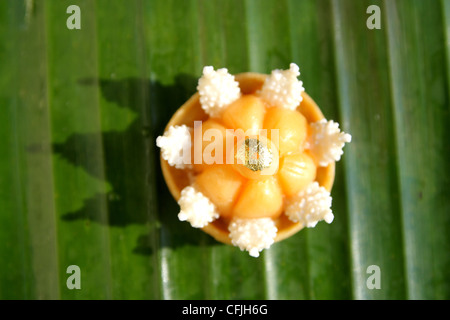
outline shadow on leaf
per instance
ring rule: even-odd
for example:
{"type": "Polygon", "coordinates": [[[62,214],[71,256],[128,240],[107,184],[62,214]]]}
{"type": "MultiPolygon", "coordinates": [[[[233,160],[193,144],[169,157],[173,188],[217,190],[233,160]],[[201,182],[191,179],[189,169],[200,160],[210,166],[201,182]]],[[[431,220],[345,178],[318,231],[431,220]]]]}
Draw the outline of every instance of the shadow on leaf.
{"type": "MultiPolygon", "coordinates": [[[[131,124],[123,131],[109,131],[87,134],[74,134],[62,143],[56,143],[52,145],[53,152],[75,166],[80,167],[92,176],[108,182],[113,189],[107,193],[97,193],[93,197],[86,199],[81,209],[63,214],[62,219],[66,221],[84,220],[119,227],[123,227],[132,224],[146,224],[151,226],[151,232],[140,236],[133,252],[137,254],[151,254],[153,245],[150,240],[156,236],[152,233],[157,232],[159,245],[172,247],[189,244],[214,243],[214,240],[205,240],[203,233],[178,220],[177,215],[179,208],[167,188],[159,166],[159,152],[155,144],[155,138],[163,132],[164,128],[174,112],[194,93],[197,79],[189,75],[181,74],[175,78],[174,84],[166,85],[146,79],[130,78],[118,80],[86,78],[79,80],[79,84],[85,86],[99,86],[102,97],[120,107],[129,109],[136,115],[131,124]]],[[[110,120],[106,111],[101,109],[101,120],[106,122],[110,120]]]]}

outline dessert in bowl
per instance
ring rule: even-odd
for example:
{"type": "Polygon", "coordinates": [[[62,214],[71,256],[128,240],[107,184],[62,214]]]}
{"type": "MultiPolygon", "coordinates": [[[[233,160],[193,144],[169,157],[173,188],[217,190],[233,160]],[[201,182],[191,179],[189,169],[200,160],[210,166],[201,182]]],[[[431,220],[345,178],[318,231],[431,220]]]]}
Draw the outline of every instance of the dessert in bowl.
{"type": "Polygon", "coordinates": [[[283,240],[305,227],[313,227],[320,221],[331,223],[334,217],[331,208],[332,199],[330,193],[334,179],[335,162],[341,159],[343,145],[351,140],[351,135],[340,131],[339,124],[331,120],[327,121],[318,106],[304,90],[302,82],[298,80],[299,68],[292,62],[288,70],[275,70],[269,75],[254,73],[243,73],[232,76],[225,68],[216,70],[209,66],[205,67],[198,83],[197,92],[177,110],[167,125],[164,134],[157,138],[157,144],[161,149],[161,166],[168,188],[180,206],[179,219],[190,223],[192,227],[199,228],[221,242],[233,245],[249,252],[251,256],[257,257],[263,249],[268,249],[274,242],[283,240]]]}

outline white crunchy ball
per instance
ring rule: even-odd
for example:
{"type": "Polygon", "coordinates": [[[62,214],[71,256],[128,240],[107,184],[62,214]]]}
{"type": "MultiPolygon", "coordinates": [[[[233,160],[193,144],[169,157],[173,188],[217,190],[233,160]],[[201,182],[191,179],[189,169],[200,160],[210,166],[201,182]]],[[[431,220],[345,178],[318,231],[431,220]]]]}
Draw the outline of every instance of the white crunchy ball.
{"type": "Polygon", "coordinates": [[[205,112],[212,117],[219,116],[222,111],[230,104],[239,98],[241,94],[239,84],[235,79],[233,75],[229,74],[226,68],[219,69],[215,71],[212,66],[205,66],[203,69],[203,76],[199,79],[197,89],[199,93],[201,105],[205,112]]]}
{"type": "Polygon", "coordinates": [[[266,101],[273,106],[294,110],[298,107],[302,100],[302,96],[301,95],[304,90],[303,83],[296,78],[300,75],[299,68],[295,63],[290,63],[290,69],[286,70],[273,70],[270,76],[267,77],[259,94],[266,101]]]}
{"type": "Polygon", "coordinates": [[[214,204],[205,196],[200,192],[196,190],[191,186],[189,186],[184,188],[181,192],[181,196],[177,203],[180,205],[180,212],[178,215],[179,221],[188,221],[195,228],[200,228],[204,227],[219,217],[219,215],[214,204]]]}
{"type": "Polygon", "coordinates": [[[179,169],[190,168],[191,166],[191,134],[192,128],[190,128],[185,125],[179,126],[172,126],[165,132],[163,136],[158,136],[156,140],[156,144],[160,149],[161,147],[162,157],[164,160],[168,161],[169,165],[174,166],[179,169]]]}
{"type": "Polygon", "coordinates": [[[351,142],[351,135],[340,131],[339,127],[339,123],[335,122],[332,120],[328,121],[324,119],[310,124],[311,130],[311,134],[306,147],[311,150],[311,151],[318,161],[320,166],[326,166],[332,162],[339,161],[343,152],[343,148],[345,144],[351,142]]]}
{"type": "Polygon", "coordinates": [[[332,199],[329,192],[325,188],[320,186],[315,180],[306,189],[301,191],[290,199],[286,207],[285,213],[290,220],[296,223],[298,222],[307,227],[314,227],[319,221],[324,220],[328,223],[332,223],[334,216],[331,209],[332,199]]]}
{"type": "Polygon", "coordinates": [[[230,237],[233,245],[238,246],[241,250],[245,250],[249,252],[250,256],[257,257],[259,256],[259,252],[270,247],[274,242],[277,233],[277,229],[273,220],[269,218],[258,218],[256,219],[233,219],[229,225],[230,237]]]}

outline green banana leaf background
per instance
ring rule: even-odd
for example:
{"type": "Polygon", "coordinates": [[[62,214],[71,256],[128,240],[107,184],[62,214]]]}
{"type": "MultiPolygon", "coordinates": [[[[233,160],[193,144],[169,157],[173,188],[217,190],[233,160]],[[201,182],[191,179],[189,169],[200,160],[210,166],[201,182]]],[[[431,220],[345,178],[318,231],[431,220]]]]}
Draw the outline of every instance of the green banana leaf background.
{"type": "Polygon", "coordinates": [[[450,107],[449,101],[450,65],[450,0],[77,0],[0,0],[0,299],[450,299],[450,107]],[[345,146],[342,160],[337,163],[335,184],[332,191],[335,220],[329,225],[323,222],[274,245],[255,259],[237,248],[222,244],[177,218],[179,207],[170,195],[161,173],[156,139],[172,115],[195,91],[203,66],[225,67],[233,74],[250,71],[268,73],[273,69],[287,69],[290,62],[298,63],[306,92],[316,101],[327,118],[338,121],[342,129],[352,135],[353,141],[345,146]],[[80,7],[80,29],[68,29],[69,5],[80,7]],[[71,264],[79,267],[81,289],[70,289],[67,284],[71,264]],[[369,29],[370,4],[380,7],[380,28],[369,29]],[[369,286],[372,266],[378,266],[379,288],[369,286]]]}

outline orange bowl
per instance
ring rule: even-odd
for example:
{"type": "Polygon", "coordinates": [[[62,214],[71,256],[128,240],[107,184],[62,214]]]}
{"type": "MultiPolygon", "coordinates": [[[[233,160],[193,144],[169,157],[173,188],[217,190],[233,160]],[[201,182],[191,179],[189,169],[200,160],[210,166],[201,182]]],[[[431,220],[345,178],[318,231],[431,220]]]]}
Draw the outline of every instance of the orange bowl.
{"type": "MultiPolygon", "coordinates": [[[[194,121],[205,121],[210,117],[202,110],[199,98],[199,94],[197,92],[177,110],[168,123],[165,130],[172,126],[185,124],[190,127],[194,127],[194,121]]],[[[167,161],[160,157],[163,175],[169,190],[176,201],[180,199],[181,190],[190,185],[191,181],[188,170],[181,170],[169,165],[167,161]]],[[[266,74],[252,73],[243,73],[235,75],[235,79],[239,84],[242,94],[250,94],[255,92],[261,88],[267,76],[266,74]]],[[[231,244],[231,240],[229,237],[228,225],[229,221],[221,217],[201,229],[218,241],[227,244],[231,244]]],[[[303,99],[297,110],[302,113],[309,123],[315,122],[324,118],[324,116],[318,106],[307,93],[303,92],[302,95],[303,99]]],[[[275,242],[285,239],[300,231],[304,226],[300,223],[295,223],[289,220],[283,213],[275,222],[278,230],[275,242]]],[[[330,192],[334,181],[335,171],[335,163],[333,162],[326,167],[317,167],[316,181],[330,192]]]]}

